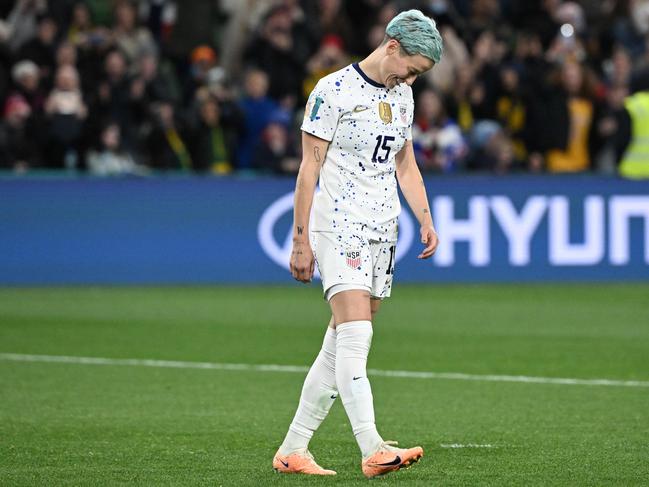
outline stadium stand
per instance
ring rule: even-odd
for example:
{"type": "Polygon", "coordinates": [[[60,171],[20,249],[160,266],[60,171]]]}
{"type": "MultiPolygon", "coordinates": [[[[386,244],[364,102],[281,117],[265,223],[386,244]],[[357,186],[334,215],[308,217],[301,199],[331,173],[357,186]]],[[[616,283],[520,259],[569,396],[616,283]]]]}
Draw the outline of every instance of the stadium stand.
{"type": "Polygon", "coordinates": [[[616,174],[632,136],[632,118],[644,114],[628,97],[649,88],[649,12],[644,3],[628,1],[496,0],[421,1],[343,0],[301,1],[297,0],[199,1],[142,0],[138,1],[7,0],[0,2],[0,170],[21,173],[45,169],[108,175],[123,174],[143,175],[169,171],[227,174],[232,172],[294,174],[298,167],[299,131],[305,100],[317,79],[366,54],[381,40],[385,25],[398,10],[418,7],[436,20],[446,42],[443,61],[413,86],[417,107],[414,125],[414,143],[421,170],[437,173],[488,172],[496,174],[523,172],[592,172],[616,174]]]}

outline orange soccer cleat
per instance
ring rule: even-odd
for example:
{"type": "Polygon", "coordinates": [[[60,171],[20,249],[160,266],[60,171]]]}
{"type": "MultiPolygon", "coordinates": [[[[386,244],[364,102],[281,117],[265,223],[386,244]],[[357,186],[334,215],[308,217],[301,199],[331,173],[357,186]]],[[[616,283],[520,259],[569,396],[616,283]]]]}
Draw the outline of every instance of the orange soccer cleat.
{"type": "Polygon", "coordinates": [[[420,459],[423,455],[423,449],[419,446],[407,449],[396,448],[397,442],[387,441],[382,444],[376,452],[362,461],[362,469],[363,473],[367,478],[371,478],[404,468],[407,468],[420,459]]]}
{"type": "Polygon", "coordinates": [[[304,449],[285,456],[281,455],[278,450],[273,460],[273,467],[276,472],[285,473],[298,473],[312,475],[336,475],[336,471],[324,469],[316,463],[313,456],[308,449],[304,449]]]}

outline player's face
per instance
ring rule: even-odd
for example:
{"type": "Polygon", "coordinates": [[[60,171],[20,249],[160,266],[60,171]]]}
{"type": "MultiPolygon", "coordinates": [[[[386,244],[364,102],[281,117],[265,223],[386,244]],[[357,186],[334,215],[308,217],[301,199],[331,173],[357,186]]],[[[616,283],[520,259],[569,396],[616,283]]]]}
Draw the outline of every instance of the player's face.
{"type": "Polygon", "coordinates": [[[383,84],[391,89],[400,84],[406,82],[409,86],[413,84],[417,76],[427,71],[433,67],[434,63],[433,61],[419,54],[411,56],[402,54],[398,43],[394,46],[388,46],[387,55],[384,59],[381,72],[383,84]]]}

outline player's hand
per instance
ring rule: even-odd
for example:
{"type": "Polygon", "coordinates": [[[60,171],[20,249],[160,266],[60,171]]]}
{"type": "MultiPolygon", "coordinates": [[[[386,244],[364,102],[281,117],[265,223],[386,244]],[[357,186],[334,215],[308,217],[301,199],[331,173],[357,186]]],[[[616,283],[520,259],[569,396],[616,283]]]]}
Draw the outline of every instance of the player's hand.
{"type": "Polygon", "coordinates": [[[310,244],[307,242],[294,242],[291,254],[290,263],[290,270],[293,277],[297,280],[304,283],[311,282],[313,276],[315,260],[310,244]]]}
{"type": "Polygon", "coordinates": [[[426,245],[422,253],[418,255],[418,259],[427,259],[433,255],[437,247],[439,242],[437,234],[432,226],[422,226],[420,230],[421,236],[421,240],[422,244],[426,245]]]}

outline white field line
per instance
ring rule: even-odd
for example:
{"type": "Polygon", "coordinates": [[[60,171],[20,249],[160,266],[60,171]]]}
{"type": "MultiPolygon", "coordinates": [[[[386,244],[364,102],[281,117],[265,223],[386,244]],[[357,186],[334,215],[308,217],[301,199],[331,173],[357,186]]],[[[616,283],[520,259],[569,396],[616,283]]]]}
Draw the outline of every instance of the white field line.
{"type": "Polygon", "coordinates": [[[490,444],[475,444],[471,443],[467,444],[457,444],[453,443],[455,444],[440,444],[441,449],[442,448],[456,449],[467,448],[498,448],[494,445],[490,444]]]}
{"type": "MultiPolygon", "coordinates": [[[[44,355],[19,354],[13,353],[0,353],[0,361],[31,362],[60,363],[92,365],[133,366],[190,369],[243,371],[304,373],[308,371],[309,367],[271,364],[247,364],[177,361],[145,359],[122,359],[91,357],[44,355]]],[[[628,380],[561,378],[522,376],[500,375],[485,375],[458,373],[391,370],[368,369],[368,374],[372,376],[421,379],[461,380],[491,382],[510,382],[544,384],[631,387],[649,388],[649,381],[628,380]]]]}

